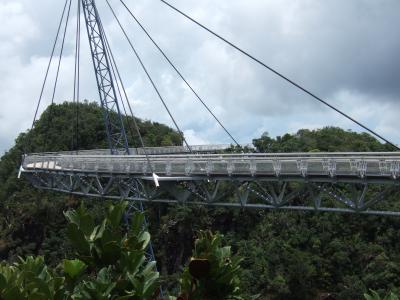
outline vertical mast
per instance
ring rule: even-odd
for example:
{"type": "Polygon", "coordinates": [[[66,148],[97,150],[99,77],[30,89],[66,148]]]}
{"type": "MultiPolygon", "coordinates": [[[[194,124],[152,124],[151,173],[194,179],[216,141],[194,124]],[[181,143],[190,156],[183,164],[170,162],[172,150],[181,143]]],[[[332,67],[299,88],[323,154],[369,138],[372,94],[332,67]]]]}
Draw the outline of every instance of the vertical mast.
{"type": "MultiPolygon", "coordinates": [[[[77,0],[82,2],[85,19],[91,52],[92,59],[104,118],[110,150],[112,155],[120,154],[122,149],[124,154],[129,155],[129,147],[121,113],[119,108],[118,99],[112,74],[110,64],[110,59],[106,47],[106,40],[99,15],[96,7],[95,0],[77,0]]],[[[150,242],[146,252],[147,258],[151,261],[155,261],[152,243],[150,242]]],[[[143,212],[144,210],[142,202],[130,202],[130,208],[136,210],[143,212]]]]}
{"type": "Polygon", "coordinates": [[[119,106],[113,77],[111,71],[110,64],[110,60],[107,54],[105,40],[101,26],[99,14],[94,0],[82,0],[82,3],[91,52],[92,59],[104,118],[109,146],[111,154],[120,154],[122,149],[124,154],[129,154],[129,147],[125,130],[119,106]]]}

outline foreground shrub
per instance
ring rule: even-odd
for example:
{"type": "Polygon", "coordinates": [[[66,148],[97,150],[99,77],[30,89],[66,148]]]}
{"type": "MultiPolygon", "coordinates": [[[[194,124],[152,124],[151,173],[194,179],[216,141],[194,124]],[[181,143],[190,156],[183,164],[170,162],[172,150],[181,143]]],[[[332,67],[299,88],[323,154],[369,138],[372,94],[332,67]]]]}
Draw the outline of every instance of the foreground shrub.
{"type": "Polygon", "coordinates": [[[137,213],[132,216],[129,230],[120,225],[127,206],[127,202],[110,207],[104,219],[97,226],[94,219],[86,209],[82,207],[74,211],[64,213],[69,222],[68,227],[68,236],[76,251],[77,258],[72,260],[64,260],[55,270],[51,270],[46,266],[43,257],[29,257],[11,265],[4,263],[0,263],[0,299],[8,300],[31,299],[97,299],[131,299],[136,300],[156,299],[158,295],[158,280],[159,274],[155,270],[155,262],[146,262],[146,249],[150,240],[150,236],[143,226],[144,218],[143,214],[137,213]]]}
{"type": "Polygon", "coordinates": [[[181,287],[181,294],[177,300],[214,300],[243,299],[240,295],[240,265],[241,259],[232,255],[230,246],[222,246],[222,240],[223,236],[219,234],[213,234],[208,231],[200,231],[196,240],[194,252],[189,264],[184,270],[180,281],[181,287]]]}

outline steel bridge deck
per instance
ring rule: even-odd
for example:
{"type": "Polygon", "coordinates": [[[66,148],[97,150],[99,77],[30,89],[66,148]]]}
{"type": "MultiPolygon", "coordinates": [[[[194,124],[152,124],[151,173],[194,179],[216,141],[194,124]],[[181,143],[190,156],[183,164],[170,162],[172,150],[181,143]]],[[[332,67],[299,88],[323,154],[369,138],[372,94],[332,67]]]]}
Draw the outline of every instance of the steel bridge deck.
{"type": "MultiPolygon", "coordinates": [[[[175,152],[168,148],[150,148],[145,151],[152,155],[107,155],[106,150],[93,150],[76,152],[44,153],[26,155],[20,170],[36,187],[80,195],[118,199],[124,198],[129,200],[174,203],[204,204],[218,206],[236,206],[254,208],[280,208],[400,215],[392,211],[384,212],[374,211],[371,207],[383,201],[388,194],[383,193],[374,193],[374,199],[368,199],[367,192],[369,184],[388,186],[391,193],[400,185],[400,152],[370,153],[254,153],[228,154],[207,154],[208,149],[194,154],[189,154],[182,150],[177,154],[153,154],[175,152]],[[304,192],[308,193],[308,198],[312,199],[312,205],[292,204],[304,192]],[[346,184],[351,186],[352,192],[341,193],[342,189],[336,189],[335,184],[346,184]],[[322,205],[323,194],[330,197],[336,203],[326,206],[322,205]]],[[[137,150],[132,153],[140,153],[144,150],[137,150]]]]}
{"type": "Polygon", "coordinates": [[[302,181],[306,180],[363,181],[377,180],[380,182],[397,180],[400,174],[400,153],[269,153],[259,154],[255,153],[243,154],[192,154],[150,155],[149,160],[143,155],[99,155],[99,149],[96,154],[92,154],[88,151],[76,155],[71,153],[49,153],[26,155],[22,166],[25,171],[63,172],[72,174],[76,173],[113,174],[127,174],[141,177],[155,173],[163,180],[176,180],[175,178],[195,179],[201,177],[262,177],[274,180],[281,180],[285,178],[302,181]]]}

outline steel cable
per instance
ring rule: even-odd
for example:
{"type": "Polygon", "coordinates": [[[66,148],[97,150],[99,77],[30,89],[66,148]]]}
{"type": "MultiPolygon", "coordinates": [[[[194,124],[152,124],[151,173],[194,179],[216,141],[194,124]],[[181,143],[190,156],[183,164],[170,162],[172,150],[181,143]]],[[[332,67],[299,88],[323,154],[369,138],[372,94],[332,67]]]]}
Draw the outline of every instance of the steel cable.
{"type": "MultiPolygon", "coordinates": [[[[60,32],[64,18],[66,10],[67,5],[69,0],[66,0],[64,5],[59,23],[55,39],[53,45],[50,57],[45,74],[41,89],[40,96],[39,96],[34,116],[30,130],[31,131],[33,130],[35,122],[37,118],[38,113],[43,96],[44,91],[48,77],[50,68],[52,63],[60,32]]],[[[29,143],[30,139],[27,138],[27,139],[24,146],[24,151],[26,155],[27,149],[27,147],[29,143]]],[[[29,134],[28,137],[30,136],[29,134]]]]}
{"type": "Polygon", "coordinates": [[[221,127],[232,140],[238,147],[242,147],[241,146],[233,136],[218,118],[204,101],[185,78],[168,56],[165,53],[158,44],[152,37],[146,29],[136,17],[123,0],[120,0],[120,1],[135,21],[140,27],[154,45],[170,65],[176,72],[186,85],[205,108],[212,116],[221,127]]]}
{"type": "Polygon", "coordinates": [[[80,87],[80,52],[81,44],[80,46],[81,40],[81,18],[80,20],[81,12],[81,2],[82,1],[78,0],[77,11],[76,37],[75,54],[74,82],[73,101],[76,107],[75,114],[75,130],[73,134],[73,141],[72,150],[79,150],[79,109],[80,87]]]}
{"type": "Polygon", "coordinates": [[[307,89],[296,83],[273,68],[269,66],[242,49],[207,27],[164,0],[159,0],[163,3],[194,23],[210,33],[227,44],[246,56],[272,72],[292,85],[296,87],[316,100],[320,102],[343,116],[349,120],[353,122],[359,126],[398,150],[400,150],[400,148],[396,145],[376,132],[339,109],[330,104],[307,89]]]}
{"type": "Polygon", "coordinates": [[[148,79],[163,105],[181,137],[182,138],[184,143],[190,152],[192,153],[192,150],[179,126],[176,121],[166,103],[160,92],[148,71],[141,58],[133,44],[131,40],[127,34],[119,19],[115,13],[114,9],[111,6],[108,0],[106,0],[107,3],[113,15],[122,31],[124,35],[131,47],[143,70],[145,72],[148,79]]]}
{"type": "MultiPolygon", "coordinates": [[[[58,81],[59,75],[62,59],[65,43],[65,39],[68,27],[69,19],[71,10],[72,0],[70,0],[66,19],[63,35],[60,53],[59,56],[59,60],[57,68],[56,75],[51,102],[49,116],[49,120],[47,126],[48,130],[49,129],[52,122],[53,108],[54,101],[57,88],[58,81]]],[[[48,131],[47,130],[45,134],[44,149],[48,148],[47,147],[48,135],[48,131]]]]}
{"type": "MultiPolygon", "coordinates": [[[[100,28],[103,34],[105,41],[106,52],[111,59],[110,64],[113,76],[117,85],[117,89],[125,115],[125,116],[129,116],[126,109],[124,102],[124,98],[122,95],[121,90],[123,91],[125,97],[125,101],[127,102],[130,112],[131,117],[133,121],[138,136],[151,172],[153,174],[154,172],[149,156],[145,148],[144,141],[132,109],[128,98],[127,93],[120,74],[119,69],[116,63],[116,61],[110,46],[108,39],[101,21],[99,21],[100,28]],[[121,88],[120,87],[121,84],[121,88]]],[[[127,119],[128,129],[133,139],[134,139],[133,128],[127,119]]]]}

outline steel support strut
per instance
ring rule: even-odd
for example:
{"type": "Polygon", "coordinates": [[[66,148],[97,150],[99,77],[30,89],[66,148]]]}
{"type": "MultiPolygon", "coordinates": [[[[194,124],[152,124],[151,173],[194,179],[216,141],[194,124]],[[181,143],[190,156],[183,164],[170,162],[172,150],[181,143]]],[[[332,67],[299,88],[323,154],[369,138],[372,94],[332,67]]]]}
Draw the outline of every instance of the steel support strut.
{"type": "Polygon", "coordinates": [[[389,206],[384,210],[377,210],[373,209],[383,202],[387,202],[391,194],[399,188],[397,182],[375,183],[356,183],[338,184],[322,182],[294,182],[280,180],[272,181],[259,178],[246,179],[222,178],[210,178],[207,182],[203,178],[180,180],[160,181],[160,187],[156,188],[150,177],[140,178],[128,175],[107,175],[78,173],[74,175],[61,172],[24,172],[25,176],[38,188],[68,193],[82,196],[113,199],[128,199],[135,209],[141,209],[144,203],[158,203],[214,206],[221,207],[233,207],[253,209],[277,209],[311,211],[367,214],[374,215],[400,216],[400,212],[393,207],[391,211],[389,206]],[[369,186],[373,189],[369,196],[366,192],[369,186]]]}
{"type": "Polygon", "coordinates": [[[94,0],[82,0],[82,4],[84,13],[90,48],[101,104],[103,111],[109,147],[111,154],[121,154],[121,149],[123,149],[124,154],[129,154],[129,148],[126,134],[118,102],[118,99],[110,66],[110,61],[107,54],[104,37],[97,8],[94,0]]]}
{"type": "MultiPolygon", "coordinates": [[[[115,79],[112,74],[112,70],[110,66],[110,59],[106,47],[106,40],[97,8],[94,0],[82,0],[82,5],[84,13],[90,48],[100,99],[101,105],[103,112],[110,152],[113,155],[130,154],[126,133],[124,126],[114,82],[115,79]]],[[[104,187],[98,178],[77,177],[71,177],[71,183],[75,181],[74,186],[86,193],[88,193],[93,190],[102,195],[106,195],[113,187],[114,179],[110,178],[104,187]]],[[[144,211],[143,203],[134,202],[130,201],[127,217],[133,209],[142,212],[144,211]]],[[[150,241],[146,254],[148,260],[155,261],[155,258],[151,242],[150,241]]],[[[49,182],[49,184],[53,184],[67,188],[72,192],[74,188],[72,186],[68,188],[64,181],[60,180],[56,182],[49,182]]],[[[122,193],[120,199],[129,199],[122,193]]],[[[124,186],[118,186],[123,191],[124,186]]],[[[127,187],[132,190],[133,186],[127,187]]]]}

